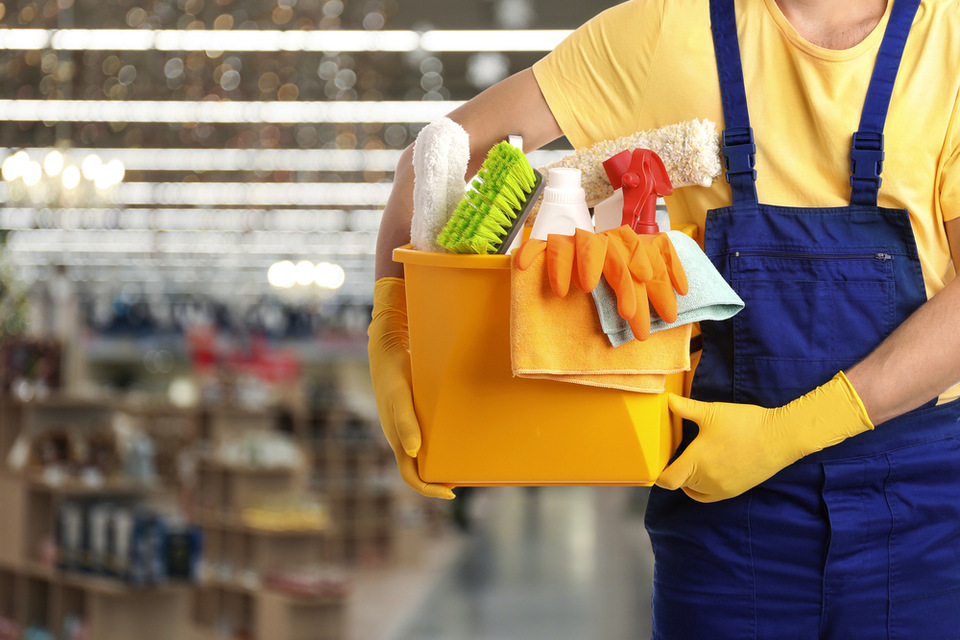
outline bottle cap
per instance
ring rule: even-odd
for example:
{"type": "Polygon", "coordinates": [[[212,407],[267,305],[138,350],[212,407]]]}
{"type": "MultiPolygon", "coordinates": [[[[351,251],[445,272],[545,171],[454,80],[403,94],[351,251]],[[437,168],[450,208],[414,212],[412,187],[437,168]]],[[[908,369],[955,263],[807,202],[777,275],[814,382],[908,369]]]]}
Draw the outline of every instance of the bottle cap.
{"type": "Polygon", "coordinates": [[[549,171],[549,187],[555,189],[577,189],[582,188],[581,179],[582,174],[579,169],[569,168],[551,168],[549,171]]]}
{"type": "Polygon", "coordinates": [[[585,199],[585,193],[581,185],[582,172],[578,169],[564,168],[550,168],[549,173],[549,181],[544,193],[544,201],[559,204],[577,204],[585,199]]]}

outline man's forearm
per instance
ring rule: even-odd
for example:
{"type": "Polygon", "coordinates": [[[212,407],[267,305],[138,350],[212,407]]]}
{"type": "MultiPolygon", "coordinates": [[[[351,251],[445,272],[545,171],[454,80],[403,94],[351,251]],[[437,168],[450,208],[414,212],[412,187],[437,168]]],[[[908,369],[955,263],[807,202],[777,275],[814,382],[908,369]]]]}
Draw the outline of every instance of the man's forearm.
{"type": "Polygon", "coordinates": [[[413,145],[405,149],[401,156],[395,175],[393,187],[383,214],[377,240],[375,270],[375,278],[390,277],[403,277],[403,266],[393,261],[392,254],[394,248],[404,245],[410,241],[414,183],[413,156],[413,145]]]}
{"type": "Polygon", "coordinates": [[[955,279],[909,318],[870,355],[847,372],[848,378],[860,397],[873,423],[877,425],[920,406],[960,381],[960,279],[955,279]]]}

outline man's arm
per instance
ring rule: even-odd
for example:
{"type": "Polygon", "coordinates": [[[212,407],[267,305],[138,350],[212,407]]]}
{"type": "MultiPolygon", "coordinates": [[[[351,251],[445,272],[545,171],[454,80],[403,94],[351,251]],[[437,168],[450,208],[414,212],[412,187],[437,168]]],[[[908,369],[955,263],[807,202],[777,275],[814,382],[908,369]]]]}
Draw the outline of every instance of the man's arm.
{"type": "MultiPolygon", "coordinates": [[[[525,150],[534,150],[563,135],[541,92],[531,69],[527,69],[512,76],[488,89],[451,113],[449,117],[463,127],[470,136],[470,159],[468,176],[476,173],[490,148],[511,134],[523,135],[525,150]]],[[[403,153],[397,168],[391,193],[383,213],[377,244],[375,274],[377,279],[388,276],[403,277],[402,266],[392,261],[392,250],[409,242],[413,201],[414,172],[412,163],[413,149],[412,144],[403,153]]]]}
{"type": "MultiPolygon", "coordinates": [[[[848,378],[860,397],[873,423],[878,424],[907,412],[925,403],[960,381],[960,277],[957,277],[927,302],[899,327],[870,355],[847,372],[848,378]]],[[[945,225],[955,268],[960,264],[960,219],[954,219],[945,225]]]]}
{"type": "MultiPolygon", "coordinates": [[[[768,409],[746,404],[700,402],[672,395],[668,402],[674,414],[699,424],[699,433],[686,450],[662,472],[656,484],[671,490],[682,489],[692,498],[706,503],[740,495],[804,456],[836,444],[917,407],[934,398],[960,380],[960,277],[954,280],[924,304],[863,361],[809,393],[781,407],[768,409]]],[[[955,264],[960,264],[960,220],[945,225],[955,264]]]]}

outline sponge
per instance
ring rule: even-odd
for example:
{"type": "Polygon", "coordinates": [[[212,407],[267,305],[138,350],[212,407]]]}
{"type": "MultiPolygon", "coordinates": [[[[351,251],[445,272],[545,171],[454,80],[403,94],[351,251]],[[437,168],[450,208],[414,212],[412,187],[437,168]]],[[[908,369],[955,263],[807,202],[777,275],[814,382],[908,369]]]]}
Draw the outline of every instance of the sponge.
{"type": "Polygon", "coordinates": [[[708,187],[723,171],[718,134],[715,123],[709,120],[690,120],[652,130],[636,133],[616,139],[602,141],[580,149],[556,162],[540,168],[541,173],[548,176],[550,168],[557,167],[581,169],[588,204],[592,207],[615,193],[602,163],[625,150],[650,149],[662,159],[672,184],[676,188],[693,185],[708,187]]]}

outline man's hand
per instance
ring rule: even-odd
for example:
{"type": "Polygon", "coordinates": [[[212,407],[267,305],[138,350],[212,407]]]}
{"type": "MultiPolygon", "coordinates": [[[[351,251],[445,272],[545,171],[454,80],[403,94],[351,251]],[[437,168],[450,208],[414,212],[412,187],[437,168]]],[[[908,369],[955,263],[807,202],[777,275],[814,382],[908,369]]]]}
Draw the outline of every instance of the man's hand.
{"type": "Polygon", "coordinates": [[[421,445],[420,427],[414,409],[404,279],[388,277],[379,279],[375,284],[373,317],[368,332],[369,339],[368,350],[373,387],[383,431],[394,453],[403,480],[416,491],[428,497],[451,499],[455,497],[448,486],[424,483],[419,476],[415,460],[421,445]]]}
{"type": "Polygon", "coordinates": [[[681,417],[696,422],[701,431],[684,452],[662,472],[655,484],[669,490],[682,489],[690,497],[701,502],[713,502],[737,496],[765,481],[784,468],[803,457],[873,428],[872,423],[856,392],[841,371],[828,383],[782,407],[767,409],[758,406],[727,403],[705,403],[674,395],[669,398],[670,410],[681,417]]]}

